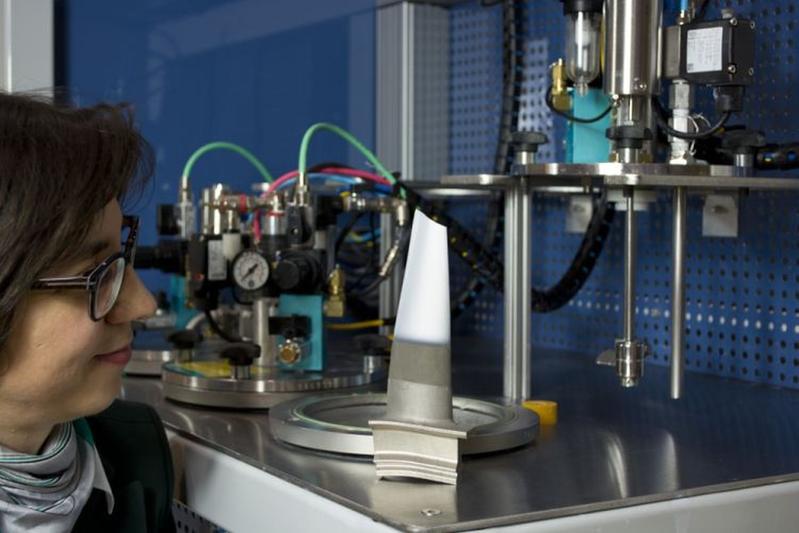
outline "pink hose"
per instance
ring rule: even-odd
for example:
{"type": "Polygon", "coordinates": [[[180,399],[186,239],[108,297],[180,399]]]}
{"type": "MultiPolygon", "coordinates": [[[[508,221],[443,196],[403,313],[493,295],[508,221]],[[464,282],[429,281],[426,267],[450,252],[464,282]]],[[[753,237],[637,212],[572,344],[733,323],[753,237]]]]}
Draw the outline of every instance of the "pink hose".
{"type": "MultiPolygon", "coordinates": [[[[385,185],[391,186],[392,183],[380,175],[361,170],[338,167],[325,167],[315,171],[319,173],[344,175],[347,176],[355,177],[385,185]]],[[[284,183],[297,177],[299,172],[295,170],[282,175],[269,185],[267,193],[273,192],[284,183]]]]}

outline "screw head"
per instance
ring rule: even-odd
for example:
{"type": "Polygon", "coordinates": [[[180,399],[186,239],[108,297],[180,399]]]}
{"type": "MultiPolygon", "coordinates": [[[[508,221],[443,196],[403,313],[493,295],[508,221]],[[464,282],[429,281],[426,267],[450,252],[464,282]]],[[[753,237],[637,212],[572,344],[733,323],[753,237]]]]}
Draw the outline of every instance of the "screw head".
{"type": "Polygon", "coordinates": [[[750,67],[747,72],[749,76],[753,76],[754,74],[754,68],[750,67]]]}
{"type": "Polygon", "coordinates": [[[440,515],[442,512],[441,510],[432,508],[428,508],[426,509],[422,509],[421,512],[422,515],[428,517],[432,517],[440,515]]]}
{"type": "Polygon", "coordinates": [[[633,80],[633,85],[636,91],[646,91],[648,86],[646,82],[637,78],[633,80]]]}
{"type": "Polygon", "coordinates": [[[730,17],[729,24],[732,26],[736,26],[738,25],[738,21],[737,18],[733,17],[731,19],[730,17]]]}
{"type": "Polygon", "coordinates": [[[755,21],[750,21],[750,23],[749,24],[751,29],[755,29],[756,25],[755,21]]]}
{"type": "Polygon", "coordinates": [[[731,74],[735,74],[737,72],[737,68],[735,64],[729,64],[727,68],[727,72],[731,74]]]}

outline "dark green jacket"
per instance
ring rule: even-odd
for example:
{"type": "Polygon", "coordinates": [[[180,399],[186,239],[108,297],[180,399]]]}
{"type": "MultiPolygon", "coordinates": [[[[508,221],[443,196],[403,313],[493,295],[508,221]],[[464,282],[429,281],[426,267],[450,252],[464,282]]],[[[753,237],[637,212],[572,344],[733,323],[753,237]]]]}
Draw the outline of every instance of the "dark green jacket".
{"type": "Polygon", "coordinates": [[[115,499],[115,506],[112,514],[108,516],[105,493],[94,489],[73,530],[77,532],[150,533],[173,532],[175,527],[172,515],[173,483],[173,468],[170,452],[162,424],[157,414],[151,407],[140,403],[117,400],[105,411],[87,419],[115,499]]]}

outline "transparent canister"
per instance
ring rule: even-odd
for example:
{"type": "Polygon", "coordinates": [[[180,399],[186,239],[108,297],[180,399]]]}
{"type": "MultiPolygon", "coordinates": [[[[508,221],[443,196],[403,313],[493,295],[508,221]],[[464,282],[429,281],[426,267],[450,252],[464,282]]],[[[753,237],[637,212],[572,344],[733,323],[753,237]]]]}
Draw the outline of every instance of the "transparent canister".
{"type": "Polygon", "coordinates": [[[598,77],[600,70],[600,42],[602,14],[590,12],[578,11],[570,14],[567,19],[566,54],[566,72],[568,77],[574,84],[578,94],[583,95],[587,92],[588,84],[598,77]]]}

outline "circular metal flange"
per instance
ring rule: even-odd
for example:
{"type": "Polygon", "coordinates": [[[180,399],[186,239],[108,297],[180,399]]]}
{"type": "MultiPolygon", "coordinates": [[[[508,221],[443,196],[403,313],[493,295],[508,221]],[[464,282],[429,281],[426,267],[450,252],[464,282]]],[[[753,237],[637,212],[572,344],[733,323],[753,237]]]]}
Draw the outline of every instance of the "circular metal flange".
{"type": "Polygon", "coordinates": [[[162,372],[162,366],[166,363],[173,361],[177,358],[178,350],[164,349],[133,349],[131,359],[125,367],[125,373],[129,375],[146,376],[160,376],[162,372]]]}
{"type": "Polygon", "coordinates": [[[165,396],[170,399],[197,405],[249,409],[268,409],[279,403],[310,393],[364,386],[385,378],[386,372],[383,366],[366,365],[334,366],[322,372],[303,372],[251,366],[251,379],[231,379],[228,361],[199,361],[197,362],[171,363],[164,365],[162,376],[165,396]]]}
{"type": "MultiPolygon", "coordinates": [[[[323,451],[359,455],[374,455],[372,433],[367,422],[384,418],[386,411],[386,393],[364,393],[359,394],[332,394],[304,397],[278,405],[270,411],[270,427],[274,436],[281,440],[299,446],[323,451]]],[[[467,455],[500,451],[524,445],[534,440],[538,429],[538,418],[536,414],[519,406],[508,406],[482,400],[453,396],[453,418],[459,430],[467,431],[467,437],[462,446],[462,453],[467,455]]]]}

